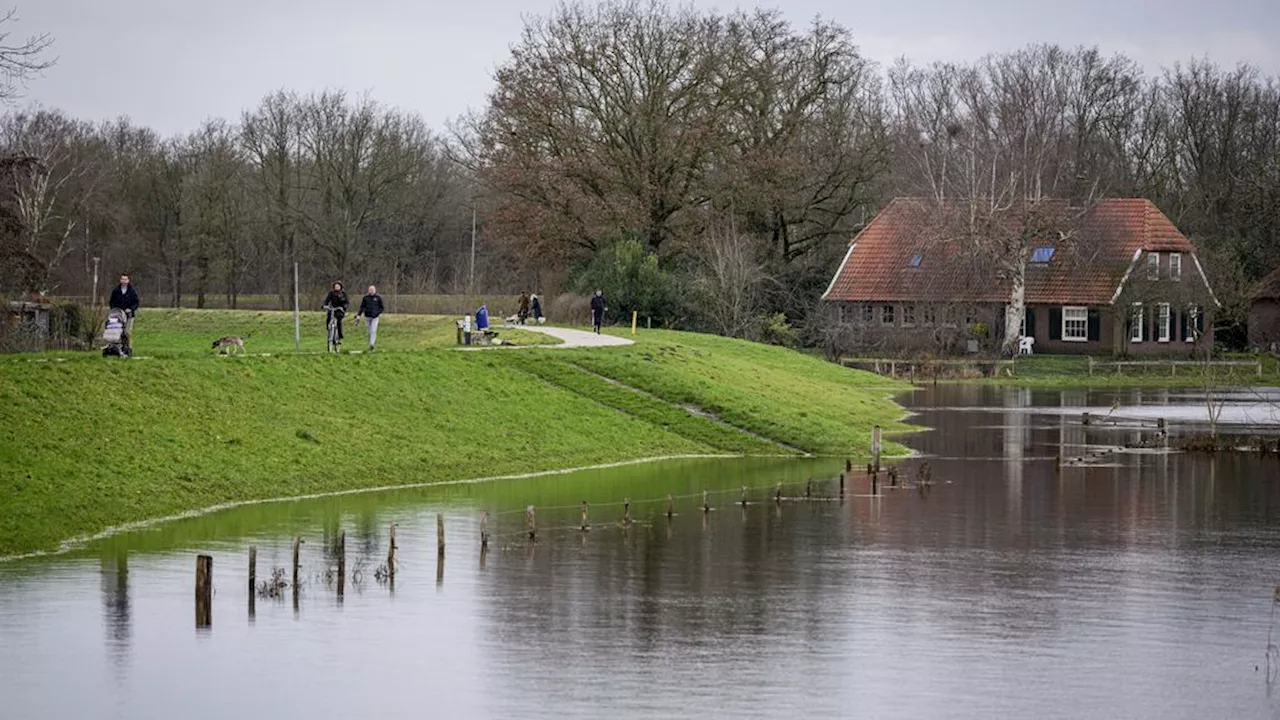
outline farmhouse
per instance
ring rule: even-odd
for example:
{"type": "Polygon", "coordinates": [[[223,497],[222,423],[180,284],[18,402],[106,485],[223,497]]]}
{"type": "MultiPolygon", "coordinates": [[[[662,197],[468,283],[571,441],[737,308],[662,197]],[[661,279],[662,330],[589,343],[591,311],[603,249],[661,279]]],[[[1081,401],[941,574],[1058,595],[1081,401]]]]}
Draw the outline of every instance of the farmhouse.
{"type": "Polygon", "coordinates": [[[1263,278],[1254,291],[1248,317],[1248,341],[1251,346],[1280,352],[1280,267],[1263,278]]]}
{"type": "Polygon", "coordinates": [[[891,202],[855,237],[823,297],[841,328],[849,330],[859,351],[902,353],[919,352],[942,353],[995,351],[1003,339],[1005,311],[1020,267],[1025,290],[1024,342],[1033,352],[1132,355],[1186,355],[1212,344],[1212,311],[1217,305],[1192,244],[1155,205],[1144,199],[1108,199],[1084,208],[1056,200],[1054,220],[1027,232],[1028,214],[1010,214],[982,224],[974,222],[965,205],[902,197],[891,202]],[[966,232],[958,232],[948,218],[964,218],[966,232]]]}

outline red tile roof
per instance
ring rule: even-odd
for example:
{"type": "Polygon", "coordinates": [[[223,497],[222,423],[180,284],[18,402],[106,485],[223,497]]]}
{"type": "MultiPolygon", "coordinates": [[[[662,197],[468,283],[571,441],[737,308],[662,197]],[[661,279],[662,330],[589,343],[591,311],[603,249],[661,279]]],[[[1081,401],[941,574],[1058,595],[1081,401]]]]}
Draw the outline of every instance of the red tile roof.
{"type": "MultiPolygon", "coordinates": [[[[823,299],[831,301],[880,302],[936,300],[1005,303],[1010,295],[1010,282],[1000,276],[988,253],[961,252],[963,240],[945,240],[942,230],[947,209],[940,213],[936,204],[921,198],[897,198],[886,207],[851,241],[850,249],[823,299]],[[914,254],[922,256],[918,267],[910,266],[914,254]]],[[[1033,247],[1056,246],[1052,259],[1046,265],[1030,264],[1026,270],[1028,304],[1104,305],[1111,303],[1117,289],[1139,250],[1195,253],[1192,244],[1154,204],[1144,199],[1105,199],[1083,214],[1070,220],[1074,241],[1033,243],[1033,247]]],[[[1193,260],[1184,264],[1183,272],[1192,272],[1193,260]]]]}

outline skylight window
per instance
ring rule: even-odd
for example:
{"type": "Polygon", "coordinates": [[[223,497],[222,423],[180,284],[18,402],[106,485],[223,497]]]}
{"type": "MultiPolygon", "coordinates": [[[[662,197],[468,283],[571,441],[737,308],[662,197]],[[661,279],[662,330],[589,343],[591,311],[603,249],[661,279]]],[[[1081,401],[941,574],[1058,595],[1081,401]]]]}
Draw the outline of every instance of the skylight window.
{"type": "Polygon", "coordinates": [[[1030,261],[1032,263],[1038,263],[1042,264],[1050,262],[1055,252],[1055,248],[1050,246],[1034,248],[1030,261]]]}
{"type": "Polygon", "coordinates": [[[922,254],[914,254],[910,259],[908,265],[910,267],[919,267],[922,262],[922,254]]]}

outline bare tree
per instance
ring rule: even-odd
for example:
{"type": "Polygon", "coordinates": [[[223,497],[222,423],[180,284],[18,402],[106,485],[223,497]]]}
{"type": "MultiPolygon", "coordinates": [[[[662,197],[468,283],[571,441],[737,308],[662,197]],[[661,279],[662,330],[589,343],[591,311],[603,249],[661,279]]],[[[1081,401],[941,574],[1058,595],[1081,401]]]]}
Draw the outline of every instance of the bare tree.
{"type": "Polygon", "coordinates": [[[12,38],[12,32],[7,29],[18,21],[16,8],[7,11],[0,18],[0,103],[10,104],[19,97],[28,79],[53,66],[56,60],[49,58],[47,53],[53,43],[53,38],[48,34],[31,35],[24,39],[12,38]]]}
{"type": "Polygon", "coordinates": [[[693,284],[701,314],[718,334],[734,337],[750,337],[757,328],[765,298],[764,287],[770,279],[759,256],[758,243],[737,231],[735,222],[711,224],[693,250],[699,264],[693,284]]]}

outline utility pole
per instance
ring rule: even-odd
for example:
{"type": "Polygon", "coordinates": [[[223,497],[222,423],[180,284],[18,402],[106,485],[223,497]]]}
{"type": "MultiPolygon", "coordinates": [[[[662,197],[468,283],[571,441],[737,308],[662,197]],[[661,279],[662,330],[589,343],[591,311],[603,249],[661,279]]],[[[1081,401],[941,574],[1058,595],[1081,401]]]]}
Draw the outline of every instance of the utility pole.
{"type": "Polygon", "coordinates": [[[469,294],[474,294],[475,247],[477,220],[477,212],[473,203],[473,210],[470,255],[470,269],[468,290],[469,294]]]}
{"type": "Polygon", "coordinates": [[[298,268],[298,264],[295,260],[294,267],[294,308],[295,330],[295,350],[300,352],[300,326],[299,303],[299,291],[298,268]]]}
{"type": "Polygon", "coordinates": [[[93,275],[92,277],[93,287],[91,299],[91,308],[96,308],[98,300],[99,263],[101,257],[95,256],[92,258],[93,262],[93,275]]]}

